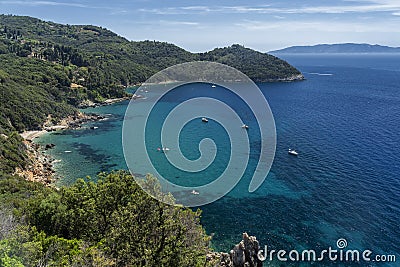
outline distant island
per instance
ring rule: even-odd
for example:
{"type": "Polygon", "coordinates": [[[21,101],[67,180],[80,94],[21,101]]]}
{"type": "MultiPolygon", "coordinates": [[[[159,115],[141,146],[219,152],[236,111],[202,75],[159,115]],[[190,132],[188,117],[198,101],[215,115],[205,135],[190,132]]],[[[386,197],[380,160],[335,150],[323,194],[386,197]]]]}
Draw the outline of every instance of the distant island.
{"type": "Polygon", "coordinates": [[[284,54],[298,54],[305,53],[303,54],[317,53],[315,54],[324,53],[400,53],[400,47],[391,47],[387,46],[366,44],[348,43],[341,44],[321,44],[310,46],[294,46],[282,49],[268,52],[275,55],[284,54]]]}

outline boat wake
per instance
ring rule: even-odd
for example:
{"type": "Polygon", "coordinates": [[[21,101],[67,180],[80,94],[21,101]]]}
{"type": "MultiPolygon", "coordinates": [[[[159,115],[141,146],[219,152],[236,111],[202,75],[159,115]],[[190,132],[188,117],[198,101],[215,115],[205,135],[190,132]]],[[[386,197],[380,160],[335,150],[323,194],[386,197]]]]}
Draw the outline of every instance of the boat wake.
{"type": "Polygon", "coordinates": [[[333,74],[331,73],[318,73],[312,72],[314,73],[309,73],[307,74],[322,76],[333,76],[333,74]]]}

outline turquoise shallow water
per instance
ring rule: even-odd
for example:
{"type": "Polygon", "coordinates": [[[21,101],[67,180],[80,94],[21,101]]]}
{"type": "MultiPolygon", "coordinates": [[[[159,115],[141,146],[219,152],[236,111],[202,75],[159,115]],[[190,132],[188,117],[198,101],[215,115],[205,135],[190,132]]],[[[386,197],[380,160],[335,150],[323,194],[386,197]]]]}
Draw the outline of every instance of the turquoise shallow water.
{"type": "MultiPolygon", "coordinates": [[[[275,118],[277,130],[277,149],[272,169],[263,185],[254,193],[248,193],[247,188],[258,159],[259,134],[255,131],[249,131],[252,148],[250,159],[245,175],[236,188],[227,196],[214,203],[201,207],[203,211],[202,221],[208,233],[213,233],[213,245],[219,250],[229,250],[231,245],[240,241],[242,232],[246,231],[257,237],[261,244],[280,249],[304,248],[321,250],[334,245],[339,238],[346,238],[350,248],[369,249],[375,253],[396,254],[400,257],[400,156],[400,135],[397,130],[400,123],[400,57],[391,55],[382,56],[317,56],[287,56],[287,60],[301,70],[307,78],[305,82],[264,84],[258,85],[269,102],[275,118]],[[298,158],[287,155],[288,147],[296,148],[300,154],[298,158]]],[[[71,184],[77,177],[94,176],[98,171],[126,168],[121,145],[122,121],[128,102],[123,102],[115,105],[86,110],[107,115],[107,120],[92,123],[97,129],[72,130],[45,135],[39,139],[39,143],[55,143],[56,147],[48,152],[62,162],[56,163],[56,169],[61,178],[59,184],[71,184]]],[[[174,170],[156,150],[159,145],[157,138],[149,145],[150,155],[163,174],[176,182],[187,183],[201,183],[213,178],[224,168],[230,147],[222,127],[212,121],[204,128],[194,120],[184,128],[180,142],[184,153],[190,160],[199,157],[198,144],[203,137],[213,138],[220,152],[210,170],[194,179],[185,180],[184,173],[174,170]]],[[[232,101],[232,105],[249,122],[250,130],[257,127],[249,110],[239,102],[222,93],[213,96],[232,101]]],[[[164,101],[165,110],[188,96],[197,96],[202,85],[196,85],[190,94],[176,95],[164,101]]],[[[153,132],[158,133],[156,124],[153,132]]]]}

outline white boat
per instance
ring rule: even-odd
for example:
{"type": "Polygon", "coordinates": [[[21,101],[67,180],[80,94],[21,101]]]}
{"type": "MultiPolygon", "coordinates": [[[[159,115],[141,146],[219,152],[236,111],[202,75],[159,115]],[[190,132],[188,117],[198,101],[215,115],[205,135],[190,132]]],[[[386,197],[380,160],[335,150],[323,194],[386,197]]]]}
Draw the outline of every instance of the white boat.
{"type": "Polygon", "coordinates": [[[194,195],[199,195],[199,192],[194,190],[190,193],[194,195]]]}
{"type": "Polygon", "coordinates": [[[210,87],[215,88],[216,88],[216,85],[213,85],[210,87]]]}
{"type": "Polygon", "coordinates": [[[249,129],[249,126],[245,124],[244,123],[241,127],[245,129],[249,129]]]}
{"type": "Polygon", "coordinates": [[[293,149],[289,149],[288,152],[288,154],[296,156],[298,156],[298,152],[297,151],[293,149]]]}
{"type": "Polygon", "coordinates": [[[202,122],[208,122],[208,119],[204,117],[202,118],[202,122]]]}

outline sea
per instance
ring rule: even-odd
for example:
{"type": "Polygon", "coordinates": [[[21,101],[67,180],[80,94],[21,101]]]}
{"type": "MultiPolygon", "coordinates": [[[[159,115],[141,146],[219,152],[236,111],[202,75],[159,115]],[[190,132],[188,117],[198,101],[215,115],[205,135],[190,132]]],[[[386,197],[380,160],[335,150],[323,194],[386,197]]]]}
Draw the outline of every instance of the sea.
{"type": "MultiPolygon", "coordinates": [[[[321,262],[282,262],[275,257],[264,262],[268,266],[391,266],[400,266],[400,62],[400,55],[392,54],[305,54],[280,56],[302,72],[307,80],[298,82],[259,83],[258,86],[268,102],[275,120],[277,141],[275,156],[270,172],[260,187],[253,194],[247,191],[248,186],[259,159],[259,145],[260,132],[255,130],[257,125],[248,107],[223,90],[216,90],[210,93],[210,84],[194,84],[191,88],[164,99],[159,112],[166,112],[181,101],[191,97],[206,95],[230,102],[233,109],[247,119],[249,127],[248,132],[251,148],[247,167],[241,180],[231,192],[215,202],[199,207],[202,211],[201,221],[208,234],[212,236],[211,246],[217,251],[229,252],[241,239],[244,232],[257,237],[261,247],[270,250],[314,250],[318,253],[324,249],[372,251],[372,258],[377,255],[387,260],[391,254],[397,257],[397,262],[360,261],[330,260],[325,257],[321,262]],[[296,149],[298,156],[288,155],[288,148],[296,149]]],[[[45,152],[54,158],[58,186],[71,184],[78,178],[95,177],[98,172],[122,169],[127,169],[121,141],[123,119],[129,102],[125,101],[111,105],[82,110],[105,115],[105,120],[85,124],[82,129],[53,132],[36,139],[40,144],[54,143],[55,147],[45,152]]],[[[178,183],[202,184],[218,176],[228,164],[231,146],[226,130],[213,120],[206,124],[192,120],[182,129],[179,141],[183,155],[192,160],[200,157],[199,144],[203,138],[212,138],[217,149],[215,163],[199,176],[185,176],[185,172],[174,169],[157,149],[160,145],[156,137],[148,147],[160,173],[178,183]]],[[[153,129],[156,136],[160,129],[156,124],[153,129]]]]}

